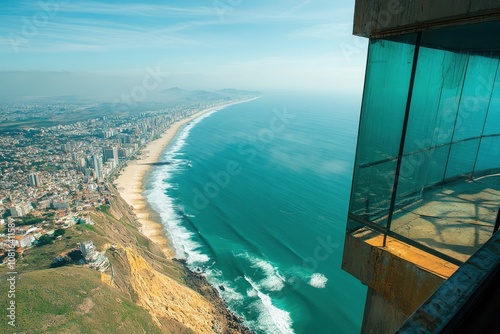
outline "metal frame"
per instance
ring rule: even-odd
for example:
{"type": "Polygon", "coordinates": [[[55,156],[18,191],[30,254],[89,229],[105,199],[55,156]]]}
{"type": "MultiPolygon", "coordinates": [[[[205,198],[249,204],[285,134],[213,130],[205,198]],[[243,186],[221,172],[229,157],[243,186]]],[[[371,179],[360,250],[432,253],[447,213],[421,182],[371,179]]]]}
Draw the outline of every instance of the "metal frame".
{"type": "MultiPolygon", "coordinates": [[[[450,143],[442,144],[408,153],[404,155],[404,150],[411,106],[420,48],[421,47],[422,33],[418,32],[416,38],[413,59],[404,117],[398,153],[397,157],[392,158],[388,158],[358,166],[358,168],[365,168],[374,166],[379,164],[396,160],[396,166],[390,201],[387,216],[387,222],[385,227],[381,226],[367,218],[358,215],[352,212],[348,212],[348,218],[357,222],[373,230],[383,234],[383,247],[386,247],[387,241],[387,236],[391,237],[456,265],[461,266],[463,262],[450,256],[422,244],[418,242],[391,231],[391,227],[394,211],[397,205],[396,202],[402,163],[404,157],[417,153],[435,149],[440,147],[449,146],[448,151],[448,158],[445,164],[448,164],[450,152],[453,145],[458,143],[477,139],[482,140],[483,134],[472,138],[468,138],[453,142],[454,132],[450,143]]],[[[499,211],[493,233],[500,227],[500,209],[499,211]]],[[[438,184],[445,183],[446,172],[444,173],[443,178],[438,184]]],[[[483,137],[493,137],[500,136],[500,134],[491,134],[483,137]]],[[[471,180],[474,177],[475,165],[470,175],[471,180]]],[[[355,183],[354,176],[351,189],[354,189],[355,183]]],[[[367,64],[368,64],[370,48],[368,50],[367,64]]],[[[356,228],[352,231],[346,230],[351,233],[360,228],[356,228]]],[[[361,129],[361,122],[359,126],[358,133],[361,129]]],[[[354,196],[351,193],[351,202],[354,196]]],[[[470,59],[467,58],[467,66],[470,59]]],[[[464,80],[461,90],[463,90],[464,80]]],[[[436,185],[430,185],[431,188],[436,185]]],[[[458,117],[458,111],[456,117],[458,117]]]]}

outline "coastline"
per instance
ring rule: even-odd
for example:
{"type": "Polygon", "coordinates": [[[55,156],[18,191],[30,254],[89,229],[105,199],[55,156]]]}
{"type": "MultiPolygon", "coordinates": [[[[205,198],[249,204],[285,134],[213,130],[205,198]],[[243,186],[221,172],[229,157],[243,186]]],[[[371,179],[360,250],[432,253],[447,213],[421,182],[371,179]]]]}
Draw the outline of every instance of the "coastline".
{"type": "Polygon", "coordinates": [[[113,183],[120,195],[132,209],[132,211],[136,216],[140,226],[140,232],[152,241],[158,244],[168,258],[175,258],[175,252],[167,236],[168,232],[159,221],[159,216],[149,205],[143,193],[146,180],[146,176],[151,167],[150,163],[157,162],[171,141],[183,125],[209,112],[227,107],[233,105],[248,102],[257,98],[254,98],[240,101],[236,101],[202,110],[186,118],[173,123],[158,139],[150,142],[141,150],[141,154],[139,158],[128,162],[126,167],[121,171],[119,176],[113,183]]]}

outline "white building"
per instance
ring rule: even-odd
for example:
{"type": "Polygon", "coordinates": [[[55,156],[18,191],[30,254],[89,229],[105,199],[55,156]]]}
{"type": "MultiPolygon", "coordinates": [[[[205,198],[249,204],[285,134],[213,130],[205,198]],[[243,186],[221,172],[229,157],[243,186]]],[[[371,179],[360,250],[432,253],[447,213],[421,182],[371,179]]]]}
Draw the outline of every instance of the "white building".
{"type": "Polygon", "coordinates": [[[53,203],[54,209],[59,210],[65,210],[69,209],[70,206],[68,201],[54,201],[53,203]]]}
{"type": "Polygon", "coordinates": [[[81,243],[80,249],[82,253],[82,255],[87,263],[92,261],[94,259],[95,255],[95,249],[94,245],[92,241],[86,241],[81,243]]]}
{"type": "Polygon", "coordinates": [[[16,218],[25,216],[27,214],[32,211],[32,208],[30,204],[22,202],[12,207],[11,208],[11,213],[12,217],[16,218]]]}

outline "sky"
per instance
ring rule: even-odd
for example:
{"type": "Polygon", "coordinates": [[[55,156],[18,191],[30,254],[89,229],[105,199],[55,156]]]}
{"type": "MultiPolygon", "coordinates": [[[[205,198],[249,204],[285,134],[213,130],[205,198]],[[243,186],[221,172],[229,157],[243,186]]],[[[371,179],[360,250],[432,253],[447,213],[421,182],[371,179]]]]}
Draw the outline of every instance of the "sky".
{"type": "Polygon", "coordinates": [[[82,95],[99,97],[103,99],[112,98],[136,85],[146,85],[159,89],[177,86],[186,89],[214,90],[228,88],[265,91],[300,90],[313,90],[341,93],[362,92],[368,40],[351,35],[355,0],[220,0],[164,1],[150,0],[139,3],[127,0],[109,1],[32,0],[22,1],[3,1],[0,8],[0,98],[4,99],[32,96],[82,95]]]}

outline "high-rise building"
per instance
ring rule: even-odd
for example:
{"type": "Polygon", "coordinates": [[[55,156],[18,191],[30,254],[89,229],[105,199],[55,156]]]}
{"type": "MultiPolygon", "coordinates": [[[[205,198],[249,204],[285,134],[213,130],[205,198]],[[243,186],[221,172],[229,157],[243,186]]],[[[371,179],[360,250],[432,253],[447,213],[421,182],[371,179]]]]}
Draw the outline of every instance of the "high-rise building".
{"type": "MultiPolygon", "coordinates": [[[[474,320],[470,317],[465,321],[465,314],[484,314],[495,307],[481,306],[488,294],[500,293],[498,289],[488,283],[500,270],[500,248],[490,243],[494,238],[499,243],[500,163],[500,40],[500,5],[499,1],[447,0],[436,1],[356,0],[353,34],[370,38],[364,89],[342,267],[368,286],[362,329],[362,333],[394,333],[408,319],[400,333],[450,333],[474,320]],[[479,269],[463,273],[467,266],[479,269]]],[[[477,317],[472,332],[484,332],[477,317]]]]}
{"type": "Polygon", "coordinates": [[[115,165],[114,167],[116,168],[118,166],[119,162],[118,148],[116,147],[111,148],[113,149],[113,157],[114,165],[115,165]]]}
{"type": "Polygon", "coordinates": [[[95,249],[94,245],[92,241],[86,241],[81,243],[80,248],[81,252],[83,257],[87,263],[91,262],[94,259],[95,255],[95,249]]]}
{"type": "Polygon", "coordinates": [[[37,174],[35,173],[32,173],[28,174],[28,179],[29,185],[33,187],[37,187],[41,185],[40,180],[37,174]]]}
{"type": "Polygon", "coordinates": [[[71,142],[67,142],[67,143],[61,145],[61,150],[65,152],[70,152],[73,148],[73,144],[71,142]]]}
{"type": "Polygon", "coordinates": [[[121,139],[124,144],[130,144],[131,142],[131,137],[128,135],[126,135],[121,138],[121,139]]]}
{"type": "Polygon", "coordinates": [[[11,208],[11,213],[12,217],[16,218],[25,216],[26,215],[30,212],[32,211],[32,207],[30,204],[23,202],[21,202],[11,208]]]}
{"type": "Polygon", "coordinates": [[[113,159],[113,151],[112,147],[104,147],[103,150],[103,161],[106,162],[108,160],[113,159]]]}
{"type": "Polygon", "coordinates": [[[121,158],[127,158],[128,154],[128,149],[124,148],[120,148],[119,150],[118,148],[118,157],[121,158]]]}
{"type": "Polygon", "coordinates": [[[86,177],[90,177],[92,174],[92,172],[93,170],[89,168],[85,168],[83,171],[83,172],[86,177]]]}
{"type": "Polygon", "coordinates": [[[103,157],[104,161],[112,160],[114,164],[114,167],[118,166],[119,159],[118,155],[118,151],[117,147],[107,147],[103,148],[103,157]]]}
{"type": "Polygon", "coordinates": [[[93,158],[93,165],[94,171],[96,175],[96,179],[98,179],[102,178],[102,160],[100,156],[98,155],[94,155],[93,158]]]}
{"type": "Polygon", "coordinates": [[[53,201],[53,207],[57,210],[66,210],[70,208],[69,202],[66,200],[60,200],[56,201],[53,201]]]}
{"type": "Polygon", "coordinates": [[[85,158],[79,158],[75,161],[77,161],[77,163],[79,171],[84,172],[87,165],[86,162],[85,158]]]}
{"type": "Polygon", "coordinates": [[[109,131],[104,131],[103,135],[105,139],[107,139],[113,137],[115,135],[113,130],[107,130],[109,131]]]}

